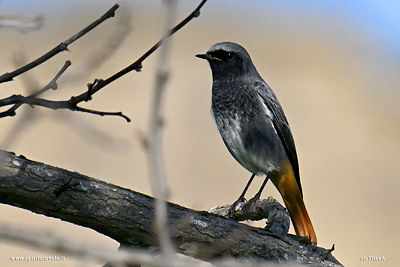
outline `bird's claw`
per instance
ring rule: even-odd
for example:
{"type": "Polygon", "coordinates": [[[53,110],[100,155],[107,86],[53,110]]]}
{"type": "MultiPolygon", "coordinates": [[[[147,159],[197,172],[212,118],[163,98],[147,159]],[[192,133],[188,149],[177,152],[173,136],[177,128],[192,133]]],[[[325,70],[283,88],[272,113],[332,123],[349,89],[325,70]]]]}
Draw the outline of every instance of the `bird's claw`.
{"type": "Polygon", "coordinates": [[[244,214],[248,213],[251,209],[252,210],[253,205],[260,199],[260,196],[256,195],[245,203],[242,208],[244,214]]]}
{"type": "Polygon", "coordinates": [[[230,207],[228,213],[228,218],[230,218],[234,220],[236,219],[236,214],[235,216],[236,211],[236,207],[241,203],[247,201],[243,198],[240,198],[234,202],[230,207]]]}

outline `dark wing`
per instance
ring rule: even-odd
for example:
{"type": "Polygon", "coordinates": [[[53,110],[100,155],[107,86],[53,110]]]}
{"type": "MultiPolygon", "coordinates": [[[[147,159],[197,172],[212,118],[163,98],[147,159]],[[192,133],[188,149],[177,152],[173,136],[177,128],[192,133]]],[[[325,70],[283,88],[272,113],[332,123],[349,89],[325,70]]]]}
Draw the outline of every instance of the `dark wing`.
{"type": "Polygon", "coordinates": [[[289,125],[282,108],[275,94],[269,86],[264,82],[256,82],[254,84],[259,95],[264,101],[264,103],[268,108],[271,112],[273,116],[272,121],[275,128],[284,146],[287,155],[292,166],[297,183],[300,190],[302,196],[302,190],[300,180],[299,167],[297,155],[294,141],[289,125]]]}

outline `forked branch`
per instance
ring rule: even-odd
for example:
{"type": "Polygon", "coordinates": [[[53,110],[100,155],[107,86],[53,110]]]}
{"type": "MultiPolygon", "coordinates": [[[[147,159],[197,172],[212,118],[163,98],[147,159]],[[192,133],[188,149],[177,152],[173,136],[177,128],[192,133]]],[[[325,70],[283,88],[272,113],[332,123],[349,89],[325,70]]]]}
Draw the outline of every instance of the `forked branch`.
{"type": "MultiPolygon", "coordinates": [[[[100,111],[84,108],[77,105],[80,103],[90,101],[95,93],[107,85],[133,70],[139,71],[141,70],[143,61],[149,57],[153,53],[162,45],[162,40],[171,36],[183,27],[194,18],[199,16],[200,10],[207,0],[203,0],[192,13],[183,20],[177,25],[166,35],[133,63],[104,80],[102,79],[95,79],[93,83],[88,83],[88,89],[80,95],[72,96],[69,100],[59,101],[54,101],[36,97],[43,92],[41,91],[29,96],[14,95],[0,100],[0,107],[11,105],[15,106],[4,112],[0,113],[0,117],[13,116],[15,115],[15,110],[23,104],[28,104],[32,106],[40,106],[56,110],[57,109],[68,109],[72,111],[77,111],[94,114],[102,116],[118,116],[123,117],[128,123],[131,119],[121,112],[112,112],[100,111]]],[[[42,56],[28,64],[10,73],[6,73],[0,76],[0,83],[10,81],[15,77],[43,63],[60,52],[67,50],[68,45],[75,41],[107,19],[114,16],[116,10],[119,6],[115,5],[97,20],[78,33],[68,39],[42,56]]],[[[60,75],[56,75],[57,79],[58,79],[60,75]]]]}
{"type": "Polygon", "coordinates": [[[5,73],[0,76],[0,83],[11,81],[13,80],[13,78],[39,65],[53,57],[59,53],[68,50],[68,45],[69,45],[96,27],[107,19],[113,17],[115,14],[115,10],[119,8],[119,4],[116,4],[102,16],[91,24],[73,36],[61,43],[45,54],[35,60],[16,70],[9,73],[5,73]]]}

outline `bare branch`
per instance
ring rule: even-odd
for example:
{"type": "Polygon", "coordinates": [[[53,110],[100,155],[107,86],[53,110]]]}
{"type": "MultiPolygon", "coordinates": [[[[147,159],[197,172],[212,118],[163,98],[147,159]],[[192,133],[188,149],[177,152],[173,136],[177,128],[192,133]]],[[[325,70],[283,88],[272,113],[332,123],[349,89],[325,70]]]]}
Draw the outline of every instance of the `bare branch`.
{"type": "Polygon", "coordinates": [[[18,69],[10,73],[5,73],[0,76],[0,83],[11,81],[15,77],[39,65],[61,52],[68,50],[68,45],[69,45],[84,35],[103,22],[107,19],[112,17],[115,15],[115,11],[120,6],[117,4],[113,6],[113,7],[97,20],[73,36],[61,43],[45,54],[37,59],[18,69]]]}
{"type": "Polygon", "coordinates": [[[169,56],[171,43],[168,35],[172,26],[176,11],[176,0],[165,0],[165,20],[162,33],[164,37],[161,41],[162,45],[157,64],[156,71],[155,83],[153,91],[153,98],[151,106],[148,138],[147,142],[148,146],[147,150],[149,163],[151,181],[153,192],[156,198],[155,222],[157,227],[159,240],[161,249],[167,256],[173,254],[173,247],[170,238],[170,232],[167,226],[167,207],[166,202],[170,196],[169,188],[165,178],[164,165],[161,148],[161,133],[162,123],[159,123],[163,120],[161,114],[163,98],[169,76],[169,56]]]}
{"type": "MultiPolygon", "coordinates": [[[[4,148],[11,147],[13,142],[17,140],[18,136],[25,132],[30,126],[34,125],[37,113],[32,110],[24,110],[21,118],[15,121],[15,122],[10,128],[7,134],[3,138],[0,144],[4,148]]],[[[41,94],[50,89],[56,90],[58,86],[57,81],[60,77],[66,70],[71,64],[70,61],[66,61],[64,65],[54,78],[47,85],[41,89],[30,95],[32,96],[36,96],[41,94]]],[[[25,75],[21,77],[25,85],[27,90],[32,92],[39,88],[36,84],[36,79],[29,75],[25,75]]],[[[23,104],[19,103],[14,105],[4,112],[0,112],[0,118],[9,116],[13,116],[16,114],[16,110],[23,104]]],[[[4,99],[0,99],[0,106],[2,106],[4,99]]]]}
{"type": "MultiPolygon", "coordinates": [[[[3,152],[0,156],[0,202],[30,210],[34,212],[57,218],[90,228],[110,237],[123,244],[141,248],[158,247],[157,230],[154,226],[154,198],[92,178],[83,175],[29,160],[24,157],[18,157],[11,153],[3,152]],[[54,192],[58,192],[58,198],[54,192]]],[[[264,229],[252,227],[207,212],[191,210],[168,202],[168,225],[172,231],[174,245],[180,253],[202,259],[213,260],[224,258],[233,258],[237,260],[262,262],[267,261],[288,263],[293,262],[301,263],[310,266],[342,266],[327,250],[313,245],[303,245],[286,237],[279,237],[264,229]]]]}
{"type": "MultiPolygon", "coordinates": [[[[62,109],[68,109],[72,111],[77,111],[94,114],[102,116],[110,115],[113,116],[119,116],[123,118],[128,122],[131,122],[130,118],[120,112],[106,112],[93,110],[84,108],[77,106],[79,102],[91,100],[91,98],[87,99],[89,100],[84,99],[80,99],[72,96],[70,100],[62,101],[55,101],[29,96],[13,95],[0,101],[0,106],[4,106],[16,104],[28,104],[34,106],[40,106],[48,108],[55,110],[62,109]]],[[[88,96],[92,96],[89,93],[88,96]]]]}
{"type": "Polygon", "coordinates": [[[128,36],[132,29],[131,14],[131,10],[128,9],[128,7],[125,7],[119,11],[116,17],[112,28],[108,35],[104,35],[102,41],[97,42],[95,46],[81,59],[82,64],[77,68],[71,71],[69,71],[67,75],[65,75],[63,79],[66,81],[73,81],[75,82],[82,79],[86,79],[90,75],[95,72],[98,68],[104,65],[106,61],[110,59],[118,50],[122,45],[128,36]]]}
{"type": "MultiPolygon", "coordinates": [[[[120,116],[130,123],[130,118],[120,112],[110,112],[93,110],[76,106],[81,102],[91,100],[92,95],[93,95],[105,86],[133,70],[139,71],[142,67],[142,62],[156,50],[162,44],[162,40],[160,40],[136,61],[124,69],[118,72],[105,80],[97,79],[92,83],[88,83],[88,90],[80,95],[71,97],[71,99],[66,101],[55,101],[38,98],[35,96],[30,96],[26,97],[19,95],[13,95],[7,98],[0,100],[0,106],[28,104],[40,106],[56,110],[57,109],[68,109],[72,111],[77,111],[94,114],[102,116],[120,116]]],[[[57,47],[38,59],[11,73],[7,73],[0,76],[0,82],[9,81],[14,77],[38,65],[59,52],[54,53],[51,51],[59,49],[57,47]],[[48,55],[52,55],[49,58],[48,55]]],[[[114,16],[114,11],[119,7],[116,5],[96,21],[77,34],[60,44],[66,49],[67,45],[68,45],[79,38],[109,17],[114,16]]],[[[186,18],[165,35],[164,38],[168,38],[188,23],[192,19],[199,16],[200,10],[207,0],[203,0],[195,10],[186,18]]],[[[15,115],[15,110],[13,110],[0,113],[0,117],[11,116],[15,115]]]]}
{"type": "MultiPolygon", "coordinates": [[[[38,91],[30,95],[29,97],[35,97],[45,92],[50,89],[56,90],[58,88],[57,81],[60,77],[66,70],[71,64],[72,63],[68,60],[57,74],[47,85],[38,91]]],[[[0,118],[9,116],[13,116],[17,115],[15,111],[24,103],[16,103],[18,104],[14,104],[14,106],[7,110],[3,112],[0,112],[0,118]]],[[[6,100],[2,99],[0,101],[0,106],[4,106],[2,101],[7,102],[6,100]]]]}
{"type": "MultiPolygon", "coordinates": [[[[142,68],[142,64],[144,60],[148,57],[160,47],[162,43],[162,39],[158,42],[146,52],[137,60],[133,63],[115,74],[104,80],[100,79],[97,79],[91,89],[96,92],[105,86],[109,84],[117,79],[134,70],[139,72],[142,68]]],[[[178,31],[189,22],[194,18],[199,16],[200,10],[207,1],[208,0],[202,0],[198,7],[187,17],[183,20],[170,31],[166,37],[169,37],[178,31]]],[[[79,97],[83,95],[77,96],[79,97]]]]}
{"type": "Polygon", "coordinates": [[[67,101],[55,101],[38,98],[36,96],[40,95],[50,89],[56,90],[58,88],[57,81],[66,70],[71,64],[71,62],[67,60],[62,68],[52,80],[43,88],[27,97],[19,95],[13,95],[9,97],[0,100],[0,107],[14,104],[15,105],[6,111],[0,113],[0,118],[8,116],[15,116],[15,110],[19,108],[23,104],[28,104],[32,106],[40,106],[45,107],[56,110],[59,109],[68,109],[73,111],[77,111],[94,114],[102,116],[119,116],[130,122],[130,118],[120,112],[110,112],[98,111],[84,108],[77,106],[78,103],[84,101],[89,101],[91,98],[91,94],[88,94],[88,99],[83,99],[81,100],[74,97],[67,101]]]}
{"type": "Polygon", "coordinates": [[[127,122],[131,122],[131,119],[127,116],[125,115],[121,112],[112,112],[100,111],[88,109],[77,106],[75,106],[74,109],[74,111],[79,111],[81,112],[93,114],[103,116],[118,116],[124,118],[127,122]]]}
{"type": "MultiPolygon", "coordinates": [[[[245,206],[245,202],[241,203],[236,207],[235,214],[235,218],[237,221],[252,220],[252,221],[261,220],[265,218],[267,219],[267,226],[264,228],[278,236],[282,237],[287,235],[290,225],[290,217],[286,209],[277,201],[271,197],[267,199],[259,200],[251,204],[250,207],[245,206]]],[[[229,219],[229,213],[230,205],[225,206],[218,206],[210,209],[208,212],[222,216],[229,219]]],[[[308,242],[308,238],[303,238],[305,244],[308,242]]],[[[298,237],[297,240],[302,241],[301,237],[298,237]]]]}

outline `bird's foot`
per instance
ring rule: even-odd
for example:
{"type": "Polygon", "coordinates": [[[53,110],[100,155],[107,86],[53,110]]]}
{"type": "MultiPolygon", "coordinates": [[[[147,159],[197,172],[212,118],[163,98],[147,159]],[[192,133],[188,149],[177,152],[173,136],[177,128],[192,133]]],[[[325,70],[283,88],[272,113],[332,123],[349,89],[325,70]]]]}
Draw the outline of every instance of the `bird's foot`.
{"type": "Polygon", "coordinates": [[[235,216],[236,211],[236,207],[241,203],[245,202],[246,201],[244,197],[241,197],[235,201],[230,207],[228,213],[228,217],[235,220],[236,218],[236,214],[235,216]]]}
{"type": "Polygon", "coordinates": [[[258,194],[256,194],[256,195],[245,203],[242,208],[243,213],[246,214],[250,211],[253,210],[252,208],[255,203],[260,199],[260,195],[258,194]]]}

